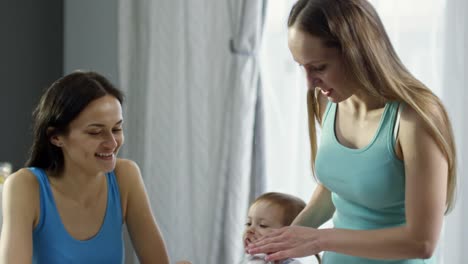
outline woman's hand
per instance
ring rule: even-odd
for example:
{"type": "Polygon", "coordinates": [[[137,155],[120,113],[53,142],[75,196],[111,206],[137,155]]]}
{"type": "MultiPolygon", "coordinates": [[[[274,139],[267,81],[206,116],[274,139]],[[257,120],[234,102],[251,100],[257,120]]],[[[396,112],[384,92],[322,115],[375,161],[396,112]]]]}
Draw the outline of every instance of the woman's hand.
{"type": "Polygon", "coordinates": [[[320,252],[319,239],[319,231],[316,229],[308,227],[296,226],[288,226],[276,230],[264,236],[254,243],[250,244],[247,249],[250,254],[254,254],[263,253],[267,254],[266,259],[268,261],[285,260],[283,259],[302,257],[313,255],[320,252]]]}
{"type": "Polygon", "coordinates": [[[259,240],[260,236],[255,233],[249,233],[246,236],[245,240],[244,238],[244,245],[245,253],[250,253],[247,250],[249,246],[249,245],[254,244],[259,240]]]}

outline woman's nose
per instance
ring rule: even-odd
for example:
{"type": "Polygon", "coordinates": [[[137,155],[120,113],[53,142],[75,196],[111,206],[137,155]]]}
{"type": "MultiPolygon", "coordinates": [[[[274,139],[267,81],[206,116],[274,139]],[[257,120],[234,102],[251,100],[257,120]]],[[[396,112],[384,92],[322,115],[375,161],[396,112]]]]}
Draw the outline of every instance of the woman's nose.
{"type": "Polygon", "coordinates": [[[317,78],[313,77],[311,80],[311,82],[314,88],[320,85],[321,81],[319,78],[317,78]]]}
{"type": "Polygon", "coordinates": [[[316,78],[311,78],[309,79],[308,80],[308,88],[313,90],[317,87],[320,87],[321,81],[320,79],[316,78]]]}
{"type": "Polygon", "coordinates": [[[108,134],[105,140],[104,145],[109,148],[113,149],[113,148],[117,147],[117,141],[114,134],[110,133],[111,134],[108,134]]]}

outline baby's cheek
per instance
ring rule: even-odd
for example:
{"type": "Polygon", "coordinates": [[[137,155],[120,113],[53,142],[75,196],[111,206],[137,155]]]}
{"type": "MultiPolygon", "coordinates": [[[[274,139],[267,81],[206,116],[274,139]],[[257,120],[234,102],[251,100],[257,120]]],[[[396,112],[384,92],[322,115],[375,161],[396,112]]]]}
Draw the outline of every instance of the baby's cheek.
{"type": "Polygon", "coordinates": [[[270,228],[266,228],[268,229],[263,229],[258,233],[261,233],[259,234],[263,236],[268,234],[272,232],[274,230],[270,228]]]}

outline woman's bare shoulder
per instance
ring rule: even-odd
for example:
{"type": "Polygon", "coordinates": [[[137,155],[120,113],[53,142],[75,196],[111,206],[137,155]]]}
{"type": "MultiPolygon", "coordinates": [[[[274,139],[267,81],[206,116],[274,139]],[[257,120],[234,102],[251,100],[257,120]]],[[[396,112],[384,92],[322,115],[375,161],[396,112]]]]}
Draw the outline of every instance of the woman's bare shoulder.
{"type": "Polygon", "coordinates": [[[116,177],[120,180],[122,180],[127,181],[129,177],[135,177],[135,175],[139,175],[140,174],[140,170],[138,166],[134,161],[127,159],[123,159],[119,158],[116,163],[115,170],[114,170],[116,177]]]}
{"type": "Polygon", "coordinates": [[[26,168],[23,168],[8,176],[4,184],[4,188],[11,188],[15,190],[15,191],[28,192],[38,192],[39,183],[36,177],[30,170],[26,168]]]}
{"type": "MultiPolygon", "coordinates": [[[[403,152],[406,150],[414,150],[419,149],[417,152],[423,151],[420,149],[416,147],[419,147],[433,145],[437,145],[434,137],[432,132],[427,123],[419,113],[414,109],[408,105],[405,104],[401,112],[400,120],[399,139],[403,152]]],[[[443,113],[443,109],[433,106],[427,111],[431,113],[431,117],[438,119],[443,113]]]]}
{"type": "Polygon", "coordinates": [[[121,159],[117,159],[117,160],[114,172],[122,194],[126,197],[126,195],[131,188],[141,180],[141,173],[137,163],[131,160],[127,159],[121,159]]]}
{"type": "Polygon", "coordinates": [[[40,198],[39,183],[36,177],[29,169],[23,168],[7,177],[3,187],[3,210],[9,212],[16,212],[11,217],[24,217],[25,219],[29,219],[34,223],[36,223],[39,215],[40,201],[39,203],[40,198]],[[13,208],[21,208],[21,210],[17,210],[13,208]]]}

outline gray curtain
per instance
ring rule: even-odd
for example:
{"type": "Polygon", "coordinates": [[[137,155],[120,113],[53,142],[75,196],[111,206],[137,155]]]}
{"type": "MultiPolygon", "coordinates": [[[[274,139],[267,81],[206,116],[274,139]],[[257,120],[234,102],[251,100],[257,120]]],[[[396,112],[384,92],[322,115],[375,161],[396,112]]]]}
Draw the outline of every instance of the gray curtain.
{"type": "Polygon", "coordinates": [[[195,263],[238,263],[242,253],[241,235],[250,198],[264,189],[262,130],[263,126],[262,105],[259,99],[260,84],[257,54],[260,44],[265,5],[263,0],[231,0],[227,1],[207,0],[136,1],[120,0],[119,5],[119,69],[120,83],[127,96],[124,113],[125,117],[126,142],[123,151],[123,156],[133,159],[140,165],[153,210],[168,247],[172,261],[187,259],[195,263]]]}

